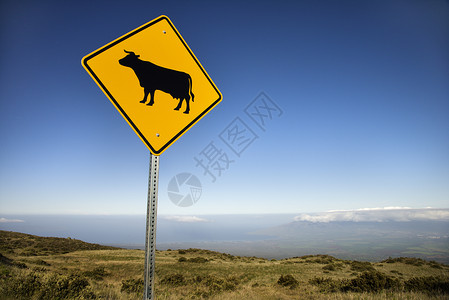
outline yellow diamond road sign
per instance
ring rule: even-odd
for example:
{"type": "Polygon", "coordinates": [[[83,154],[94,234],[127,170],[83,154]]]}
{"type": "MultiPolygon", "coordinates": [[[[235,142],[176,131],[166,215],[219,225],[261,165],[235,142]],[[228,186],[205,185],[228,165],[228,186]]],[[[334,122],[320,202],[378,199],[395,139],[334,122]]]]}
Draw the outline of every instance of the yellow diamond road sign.
{"type": "Polygon", "coordinates": [[[222,95],[198,60],[167,16],[160,16],[84,57],[81,62],[83,66],[154,155],[159,155],[221,101],[222,95]]]}

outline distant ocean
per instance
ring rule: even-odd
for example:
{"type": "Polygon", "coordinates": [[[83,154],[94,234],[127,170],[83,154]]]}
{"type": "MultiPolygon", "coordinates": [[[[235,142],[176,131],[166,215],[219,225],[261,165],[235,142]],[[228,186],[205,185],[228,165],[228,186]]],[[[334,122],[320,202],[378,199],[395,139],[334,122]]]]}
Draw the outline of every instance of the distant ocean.
{"type": "MultiPolygon", "coordinates": [[[[378,261],[391,257],[411,256],[449,264],[449,209],[443,210],[416,210],[357,212],[347,221],[347,213],[328,213],[320,215],[303,215],[299,217],[293,214],[241,215],[158,216],[156,248],[160,250],[173,249],[201,248],[243,256],[253,256],[278,259],[313,254],[327,254],[343,259],[378,261]],[[420,217],[426,212],[426,219],[420,217]],[[329,216],[336,220],[328,221],[329,216]],[[391,219],[392,214],[397,219],[391,219]],[[362,215],[363,221],[358,220],[362,215]]],[[[133,249],[144,249],[146,216],[136,215],[0,215],[0,230],[13,231],[36,235],[79,239],[87,242],[133,249]]]]}
{"type": "MultiPolygon", "coordinates": [[[[0,230],[14,231],[41,236],[64,237],[69,237],[82,240],[87,242],[108,245],[114,245],[127,248],[143,248],[145,239],[146,215],[10,215],[0,216],[3,220],[0,224],[0,230]]],[[[279,214],[281,215],[202,215],[197,217],[185,216],[158,216],[157,229],[156,235],[158,248],[162,248],[166,244],[200,242],[217,242],[224,241],[229,242],[262,240],[270,237],[251,233],[292,222],[295,215],[279,214]]]]}

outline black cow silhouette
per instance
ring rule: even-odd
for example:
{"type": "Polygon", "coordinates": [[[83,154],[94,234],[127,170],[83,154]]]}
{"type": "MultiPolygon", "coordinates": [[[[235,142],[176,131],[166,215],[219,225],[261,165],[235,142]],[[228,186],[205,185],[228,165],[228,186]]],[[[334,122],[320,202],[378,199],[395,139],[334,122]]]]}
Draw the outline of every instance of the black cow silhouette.
{"type": "Polygon", "coordinates": [[[178,111],[181,107],[184,99],[186,102],[186,108],[183,114],[188,114],[190,110],[189,100],[194,101],[194,95],[192,91],[192,80],[190,75],[186,73],[162,67],[147,61],[139,60],[140,55],[137,55],[133,52],[125,50],[126,56],[118,61],[123,66],[129,67],[134,71],[140,83],[140,86],[144,88],[144,98],[139,103],[146,103],[148,95],[150,94],[150,101],[147,105],[152,106],[154,103],[154,96],[155,90],[159,90],[169,94],[175,99],[179,99],[179,104],[173,109],[178,111]]]}

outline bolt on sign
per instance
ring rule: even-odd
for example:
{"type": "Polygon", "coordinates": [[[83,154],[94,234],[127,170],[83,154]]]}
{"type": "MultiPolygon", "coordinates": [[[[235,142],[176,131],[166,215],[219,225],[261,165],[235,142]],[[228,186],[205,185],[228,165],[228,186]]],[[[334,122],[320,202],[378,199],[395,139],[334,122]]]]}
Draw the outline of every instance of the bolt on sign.
{"type": "Polygon", "coordinates": [[[83,66],[154,155],[159,155],[164,151],[221,101],[222,95],[169,18],[165,16],[160,16],[82,58],[83,66]]]}

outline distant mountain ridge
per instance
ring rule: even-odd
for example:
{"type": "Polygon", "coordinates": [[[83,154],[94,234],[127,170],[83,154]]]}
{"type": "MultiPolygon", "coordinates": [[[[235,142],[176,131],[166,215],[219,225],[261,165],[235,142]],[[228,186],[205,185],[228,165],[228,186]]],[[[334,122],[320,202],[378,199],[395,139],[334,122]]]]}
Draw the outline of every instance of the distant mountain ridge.
{"type": "Polygon", "coordinates": [[[322,222],[294,221],[289,223],[264,230],[257,231],[257,234],[273,236],[280,238],[290,238],[311,237],[318,238],[324,236],[328,238],[349,237],[354,236],[359,237],[366,234],[366,238],[371,237],[389,237],[393,238],[402,237],[412,237],[449,239],[449,221],[408,221],[402,222],[398,221],[378,222],[362,222],[344,221],[322,222]]]}
{"type": "Polygon", "coordinates": [[[279,247],[289,256],[296,252],[300,255],[307,253],[315,254],[320,253],[332,255],[349,259],[358,259],[376,261],[391,257],[410,256],[433,260],[444,263],[449,263],[449,221],[414,221],[398,222],[394,221],[384,222],[360,222],[344,221],[322,222],[296,221],[287,224],[253,232],[265,236],[271,236],[279,247]]]}

